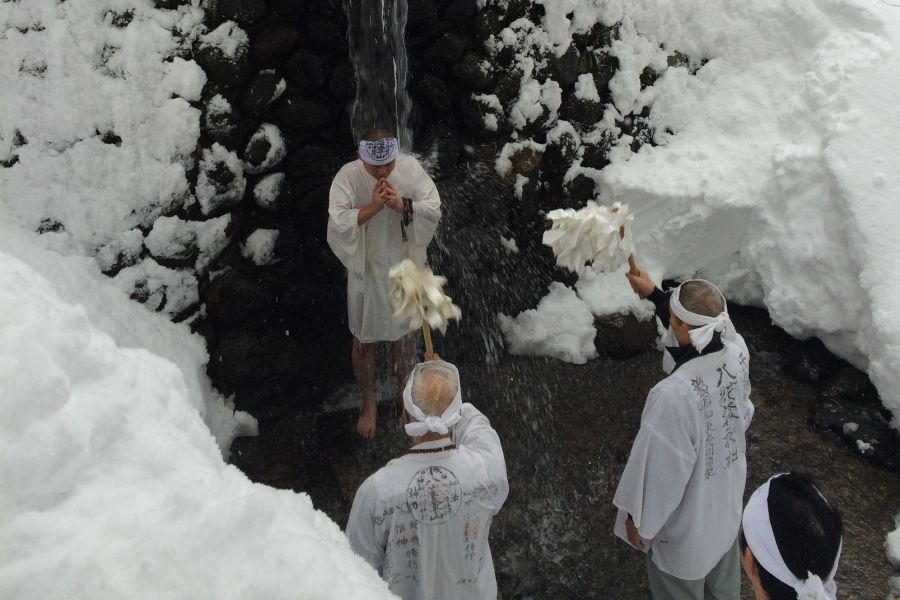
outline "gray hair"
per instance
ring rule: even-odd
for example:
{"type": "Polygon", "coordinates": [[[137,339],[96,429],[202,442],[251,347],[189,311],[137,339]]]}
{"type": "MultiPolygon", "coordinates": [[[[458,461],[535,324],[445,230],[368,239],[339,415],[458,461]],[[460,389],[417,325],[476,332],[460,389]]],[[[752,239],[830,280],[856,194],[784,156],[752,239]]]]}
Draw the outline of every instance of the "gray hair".
{"type": "Polygon", "coordinates": [[[692,280],[682,284],[679,294],[679,300],[682,306],[687,310],[696,314],[708,317],[716,317],[720,314],[725,311],[725,302],[720,292],[716,287],[705,281],[701,280],[692,280]]]}
{"type": "Polygon", "coordinates": [[[427,416],[441,416],[453,400],[459,389],[458,373],[452,364],[442,361],[431,361],[416,366],[411,375],[413,379],[411,390],[412,402],[427,416]]]}

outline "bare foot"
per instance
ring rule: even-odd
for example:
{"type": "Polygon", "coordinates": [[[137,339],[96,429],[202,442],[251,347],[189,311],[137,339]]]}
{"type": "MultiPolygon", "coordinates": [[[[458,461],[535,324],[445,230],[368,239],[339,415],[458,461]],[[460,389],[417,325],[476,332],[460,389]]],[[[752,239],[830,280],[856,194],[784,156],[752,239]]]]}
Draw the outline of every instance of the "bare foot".
{"type": "Polygon", "coordinates": [[[357,424],[357,431],[360,436],[364,438],[374,438],[376,433],[376,426],[377,408],[374,399],[370,401],[363,400],[363,404],[357,424]]]}

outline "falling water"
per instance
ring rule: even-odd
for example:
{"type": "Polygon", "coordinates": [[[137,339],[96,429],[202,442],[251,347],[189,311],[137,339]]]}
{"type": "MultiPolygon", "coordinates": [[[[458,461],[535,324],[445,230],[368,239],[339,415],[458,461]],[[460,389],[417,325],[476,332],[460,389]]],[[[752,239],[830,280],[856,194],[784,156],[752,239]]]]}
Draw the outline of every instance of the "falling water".
{"type": "Polygon", "coordinates": [[[407,17],[407,0],[346,0],[349,50],[356,77],[356,97],[352,107],[351,125],[356,140],[374,127],[384,127],[396,132],[402,149],[409,151],[412,145],[412,136],[408,125],[411,103],[406,87],[408,69],[405,42],[405,32],[407,17]]]}

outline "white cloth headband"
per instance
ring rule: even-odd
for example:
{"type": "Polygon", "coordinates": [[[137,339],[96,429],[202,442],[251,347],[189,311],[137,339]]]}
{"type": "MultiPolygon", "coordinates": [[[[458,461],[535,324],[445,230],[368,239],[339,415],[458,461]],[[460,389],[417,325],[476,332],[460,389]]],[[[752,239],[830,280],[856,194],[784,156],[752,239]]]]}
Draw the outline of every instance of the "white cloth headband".
{"type": "Polygon", "coordinates": [[[361,140],[359,143],[359,154],[361,159],[366,163],[375,166],[380,166],[385,165],[396,159],[399,154],[399,144],[397,138],[390,137],[374,141],[361,140]]]}
{"type": "Polygon", "coordinates": [[[714,332],[729,333],[725,337],[733,337],[734,328],[727,311],[727,304],[724,297],[716,286],[707,280],[697,279],[685,282],[674,290],[670,299],[670,311],[683,322],[696,328],[689,331],[692,345],[701,353],[712,340],[714,332]],[[694,313],[684,308],[680,301],[680,291],[683,284],[692,282],[701,282],[713,287],[723,300],[723,312],[714,318],[694,313]]]}
{"type": "Polygon", "coordinates": [[[832,570],[824,583],[818,575],[809,573],[805,580],[798,579],[785,564],[777,545],[769,516],[768,501],[770,482],[783,474],[779,474],[772,477],[753,493],[743,512],[742,527],[747,543],[760,566],[777,579],[793,588],[799,600],[836,600],[836,585],[834,581],[842,549],[842,542],[838,549],[832,570]]]}
{"type": "Polygon", "coordinates": [[[435,432],[443,435],[449,433],[451,427],[455,425],[461,418],[461,411],[462,403],[458,372],[455,366],[444,361],[433,361],[429,363],[421,363],[414,368],[408,380],[403,393],[404,408],[414,421],[404,425],[407,434],[412,437],[422,436],[429,432],[435,432]],[[447,367],[455,375],[457,383],[457,389],[453,400],[441,416],[426,416],[421,409],[414,404],[412,397],[412,388],[414,380],[420,373],[426,365],[434,364],[436,362],[447,367]]]}

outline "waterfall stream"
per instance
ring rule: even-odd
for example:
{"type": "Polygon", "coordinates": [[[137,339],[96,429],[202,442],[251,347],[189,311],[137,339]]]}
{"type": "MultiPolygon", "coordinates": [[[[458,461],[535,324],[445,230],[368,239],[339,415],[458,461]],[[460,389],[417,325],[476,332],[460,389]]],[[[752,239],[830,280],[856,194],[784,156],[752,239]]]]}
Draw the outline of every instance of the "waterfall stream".
{"type": "Polygon", "coordinates": [[[346,0],[348,20],[348,45],[357,83],[355,100],[352,106],[351,124],[356,140],[374,127],[383,127],[395,132],[403,150],[408,151],[412,148],[412,135],[408,124],[411,106],[411,101],[406,89],[408,66],[405,41],[405,33],[407,18],[407,0],[346,0]]]}

